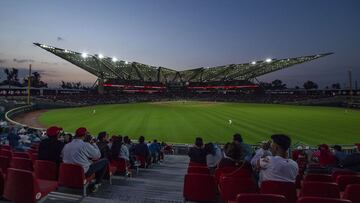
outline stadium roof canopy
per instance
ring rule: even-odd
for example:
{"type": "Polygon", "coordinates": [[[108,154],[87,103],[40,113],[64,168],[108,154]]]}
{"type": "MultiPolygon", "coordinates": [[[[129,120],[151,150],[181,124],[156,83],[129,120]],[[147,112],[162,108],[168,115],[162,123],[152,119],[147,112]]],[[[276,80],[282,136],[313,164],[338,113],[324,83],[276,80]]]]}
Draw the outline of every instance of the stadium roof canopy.
{"type": "Polygon", "coordinates": [[[174,70],[169,68],[152,66],[136,62],[129,62],[97,54],[93,55],[85,53],[81,53],[37,43],[34,44],[60,57],[98,77],[97,78],[123,80],[136,80],[150,82],[150,81],[163,83],[172,82],[200,82],[221,81],[244,80],[249,80],[268,73],[320,58],[331,54],[333,53],[328,53],[282,59],[270,59],[255,61],[249,63],[237,64],[233,64],[204,68],[204,67],[180,71],[174,70]]]}

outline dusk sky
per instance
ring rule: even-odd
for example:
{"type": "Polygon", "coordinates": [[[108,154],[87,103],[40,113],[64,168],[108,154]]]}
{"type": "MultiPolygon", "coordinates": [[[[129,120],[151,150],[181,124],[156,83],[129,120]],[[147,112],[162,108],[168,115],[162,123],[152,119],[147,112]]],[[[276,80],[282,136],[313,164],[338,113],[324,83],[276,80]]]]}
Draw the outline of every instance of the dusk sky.
{"type": "MultiPolygon", "coordinates": [[[[313,80],[323,87],[339,81],[342,85],[347,82],[348,70],[352,69],[354,80],[360,80],[360,0],[304,0],[300,1],[278,0],[233,0],[218,1],[206,0],[162,0],[96,1],[64,0],[58,1],[40,0],[36,1],[0,0],[0,67],[27,68],[31,62],[33,69],[41,72],[45,81],[53,85],[58,85],[61,80],[70,81],[80,81],[91,85],[97,79],[92,75],[46,51],[34,46],[33,41],[71,50],[93,54],[100,53],[104,55],[128,61],[132,61],[179,70],[261,60],[270,57],[277,59],[329,52],[334,52],[335,54],[310,62],[266,75],[258,79],[265,81],[280,79],[291,87],[295,85],[301,86],[307,80],[313,80]]],[[[5,78],[2,72],[0,81],[5,78]]]]}

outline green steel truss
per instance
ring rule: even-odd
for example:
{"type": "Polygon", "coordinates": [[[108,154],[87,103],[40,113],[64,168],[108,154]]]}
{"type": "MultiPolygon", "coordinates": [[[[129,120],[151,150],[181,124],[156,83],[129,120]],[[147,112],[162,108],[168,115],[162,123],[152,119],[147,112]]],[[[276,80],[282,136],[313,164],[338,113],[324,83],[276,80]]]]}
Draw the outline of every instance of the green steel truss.
{"type": "Polygon", "coordinates": [[[81,53],[37,43],[33,43],[36,45],[79,67],[100,78],[106,79],[125,80],[136,80],[148,82],[159,82],[163,83],[180,82],[200,82],[221,81],[244,80],[250,80],[259,76],[282,69],[313,60],[332,54],[333,53],[328,53],[291,58],[283,59],[269,59],[262,61],[255,61],[250,63],[234,64],[204,68],[200,68],[178,71],[163,67],[157,67],[136,62],[129,62],[121,60],[116,60],[109,57],[103,57],[99,55],[85,55],[81,53]]]}

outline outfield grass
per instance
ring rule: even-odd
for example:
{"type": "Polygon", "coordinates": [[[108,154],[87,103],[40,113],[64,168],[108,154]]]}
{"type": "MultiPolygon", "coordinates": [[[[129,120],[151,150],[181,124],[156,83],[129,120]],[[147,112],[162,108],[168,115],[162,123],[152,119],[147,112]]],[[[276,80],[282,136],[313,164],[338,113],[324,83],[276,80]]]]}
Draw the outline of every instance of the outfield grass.
{"type": "Polygon", "coordinates": [[[62,126],[67,132],[74,132],[76,128],[83,126],[89,129],[91,133],[95,135],[100,131],[108,131],[111,135],[116,134],[127,135],[134,139],[141,135],[145,136],[147,140],[155,139],[172,143],[192,143],[197,135],[203,137],[205,142],[217,142],[224,143],[231,140],[233,133],[240,132],[243,136],[244,140],[249,143],[255,143],[269,138],[272,133],[284,133],[290,135],[294,143],[299,141],[308,144],[326,143],[331,144],[352,144],[360,141],[360,111],[352,110],[346,110],[342,108],[317,107],[262,104],[230,103],[195,102],[179,102],[140,103],[132,104],[102,105],[86,107],[50,110],[41,115],[40,122],[46,126],[55,125],[62,126]],[[233,124],[228,124],[231,119],[233,124]],[[92,114],[95,108],[96,113],[92,114]]]}

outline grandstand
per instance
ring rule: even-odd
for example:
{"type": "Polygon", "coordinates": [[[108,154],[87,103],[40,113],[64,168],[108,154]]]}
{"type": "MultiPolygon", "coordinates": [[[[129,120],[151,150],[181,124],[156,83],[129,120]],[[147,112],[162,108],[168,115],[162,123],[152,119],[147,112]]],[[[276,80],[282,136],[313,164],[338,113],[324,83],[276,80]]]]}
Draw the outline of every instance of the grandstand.
{"type": "Polygon", "coordinates": [[[279,70],[310,61],[315,60],[334,53],[328,53],[304,56],[283,59],[269,58],[265,60],[259,60],[241,64],[232,64],[210,67],[191,68],[187,70],[178,71],[174,69],[165,67],[158,67],[137,62],[131,62],[105,56],[101,54],[96,54],[92,55],[87,53],[82,53],[38,43],[33,43],[37,46],[69,62],[94,75],[98,78],[99,90],[102,94],[102,87],[114,87],[122,89],[150,89],[154,92],[159,92],[173,85],[180,86],[186,86],[190,89],[228,89],[251,88],[258,87],[249,81],[257,77],[279,70]]]}

